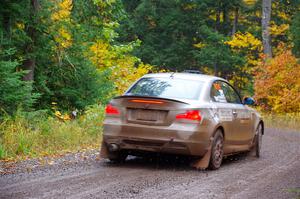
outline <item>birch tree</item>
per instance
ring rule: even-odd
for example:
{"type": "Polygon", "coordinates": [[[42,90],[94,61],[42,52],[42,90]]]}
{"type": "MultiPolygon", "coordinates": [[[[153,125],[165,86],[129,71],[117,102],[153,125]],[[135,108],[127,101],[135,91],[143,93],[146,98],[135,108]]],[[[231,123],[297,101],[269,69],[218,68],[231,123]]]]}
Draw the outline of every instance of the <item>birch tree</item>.
{"type": "Polygon", "coordinates": [[[272,0],[263,0],[262,3],[262,18],[261,22],[262,26],[262,33],[263,47],[263,51],[267,58],[271,58],[272,57],[271,40],[270,34],[269,27],[271,16],[271,9],[272,0]]]}

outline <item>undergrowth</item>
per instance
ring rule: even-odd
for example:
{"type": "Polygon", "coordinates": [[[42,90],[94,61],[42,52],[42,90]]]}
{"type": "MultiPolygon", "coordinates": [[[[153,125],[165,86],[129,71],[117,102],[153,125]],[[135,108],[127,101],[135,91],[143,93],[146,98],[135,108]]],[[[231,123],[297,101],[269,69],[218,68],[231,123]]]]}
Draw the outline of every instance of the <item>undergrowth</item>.
{"type": "Polygon", "coordinates": [[[263,113],[262,116],[267,128],[273,128],[286,129],[300,131],[300,113],[293,113],[279,114],[263,113]]]}
{"type": "Polygon", "coordinates": [[[99,147],[101,139],[104,108],[100,106],[96,105],[87,109],[84,114],[73,120],[67,121],[63,121],[54,116],[50,116],[42,112],[26,113],[18,113],[13,117],[7,116],[0,122],[0,160],[12,160],[21,159],[66,153],[89,148],[95,148],[99,147]]]}

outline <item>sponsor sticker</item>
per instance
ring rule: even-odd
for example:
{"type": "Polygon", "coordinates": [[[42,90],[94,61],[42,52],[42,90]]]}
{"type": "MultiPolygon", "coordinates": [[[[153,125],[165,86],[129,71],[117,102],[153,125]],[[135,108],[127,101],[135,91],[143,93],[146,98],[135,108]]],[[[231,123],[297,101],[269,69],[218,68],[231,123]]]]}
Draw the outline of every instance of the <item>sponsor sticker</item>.
{"type": "Polygon", "coordinates": [[[248,111],[242,111],[238,114],[238,118],[245,119],[251,119],[251,113],[248,111]]]}
{"type": "Polygon", "coordinates": [[[231,121],[233,120],[233,116],[232,111],[231,109],[219,109],[218,112],[219,119],[222,121],[231,121]]]}

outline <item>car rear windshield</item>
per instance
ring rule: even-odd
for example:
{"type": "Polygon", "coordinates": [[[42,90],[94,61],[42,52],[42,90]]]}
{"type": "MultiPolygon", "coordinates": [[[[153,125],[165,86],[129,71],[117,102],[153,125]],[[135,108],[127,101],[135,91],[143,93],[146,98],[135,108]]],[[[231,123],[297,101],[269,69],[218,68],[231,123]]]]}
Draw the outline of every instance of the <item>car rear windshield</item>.
{"type": "Polygon", "coordinates": [[[198,99],[201,90],[203,86],[203,82],[199,81],[182,79],[170,78],[141,78],[126,94],[126,95],[130,95],[149,96],[167,98],[190,99],[195,100],[193,99],[198,99]]]}

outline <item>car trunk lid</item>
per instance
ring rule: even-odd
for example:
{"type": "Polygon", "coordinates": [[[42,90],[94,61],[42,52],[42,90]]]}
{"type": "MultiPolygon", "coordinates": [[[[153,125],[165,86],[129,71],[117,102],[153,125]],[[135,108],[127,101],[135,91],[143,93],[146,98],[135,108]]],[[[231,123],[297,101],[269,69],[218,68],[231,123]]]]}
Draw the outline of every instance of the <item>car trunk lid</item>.
{"type": "Polygon", "coordinates": [[[111,103],[118,107],[122,108],[122,111],[125,113],[124,122],[131,123],[147,125],[167,126],[171,124],[175,119],[177,113],[188,108],[191,105],[187,101],[183,100],[172,99],[156,97],[134,96],[120,96],[113,99],[111,103]]]}

